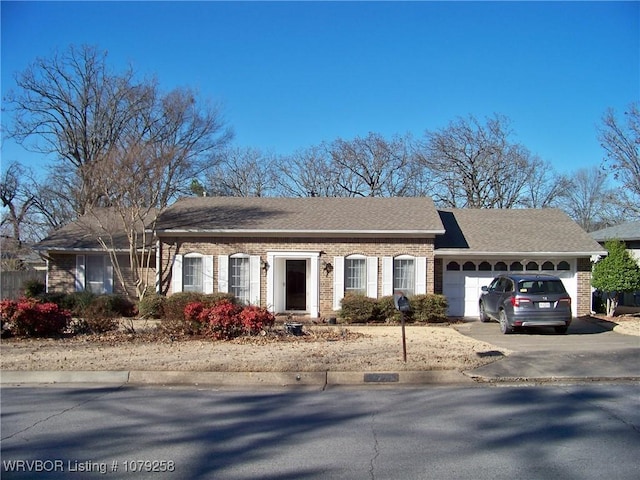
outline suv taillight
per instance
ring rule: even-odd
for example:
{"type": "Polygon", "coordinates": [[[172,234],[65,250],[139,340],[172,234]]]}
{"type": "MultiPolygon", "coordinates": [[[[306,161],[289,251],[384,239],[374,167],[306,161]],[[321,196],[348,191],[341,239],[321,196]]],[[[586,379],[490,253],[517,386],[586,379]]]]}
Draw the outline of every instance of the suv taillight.
{"type": "Polygon", "coordinates": [[[571,304],[571,298],[569,297],[563,297],[558,300],[558,304],[566,304],[570,306],[571,304]]]}
{"type": "Polygon", "coordinates": [[[511,299],[511,303],[513,307],[520,307],[524,305],[522,304],[531,304],[531,300],[527,298],[518,297],[512,296],[511,299]]]}

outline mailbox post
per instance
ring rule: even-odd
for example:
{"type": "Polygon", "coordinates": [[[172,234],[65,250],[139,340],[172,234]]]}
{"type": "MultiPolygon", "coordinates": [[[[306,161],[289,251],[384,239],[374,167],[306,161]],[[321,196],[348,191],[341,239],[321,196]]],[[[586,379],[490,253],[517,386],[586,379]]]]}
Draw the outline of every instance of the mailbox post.
{"type": "Polygon", "coordinates": [[[406,364],[407,359],[406,350],[405,320],[405,314],[410,311],[410,304],[408,299],[403,292],[399,291],[394,294],[394,301],[396,309],[401,313],[402,344],[403,350],[403,360],[406,364]]]}

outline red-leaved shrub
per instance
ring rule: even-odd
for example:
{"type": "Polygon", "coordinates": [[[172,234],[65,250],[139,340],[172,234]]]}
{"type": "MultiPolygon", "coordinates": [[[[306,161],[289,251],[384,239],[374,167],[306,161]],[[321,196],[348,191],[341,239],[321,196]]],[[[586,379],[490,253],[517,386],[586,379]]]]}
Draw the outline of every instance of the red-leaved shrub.
{"type": "Polygon", "coordinates": [[[203,325],[203,334],[214,339],[222,340],[226,340],[238,337],[244,332],[239,315],[243,307],[234,304],[224,299],[223,301],[210,308],[204,308],[199,317],[203,325]]]}
{"type": "Polygon", "coordinates": [[[57,305],[53,303],[39,303],[38,299],[30,298],[22,298],[17,301],[7,300],[0,302],[0,317],[2,317],[2,323],[7,326],[12,333],[18,336],[37,337],[51,336],[61,334],[65,329],[71,320],[70,312],[62,309],[57,305]]]}
{"type": "Polygon", "coordinates": [[[246,333],[251,334],[256,334],[267,328],[272,327],[275,322],[275,316],[270,312],[264,308],[251,305],[243,308],[239,315],[242,325],[246,333]]]}

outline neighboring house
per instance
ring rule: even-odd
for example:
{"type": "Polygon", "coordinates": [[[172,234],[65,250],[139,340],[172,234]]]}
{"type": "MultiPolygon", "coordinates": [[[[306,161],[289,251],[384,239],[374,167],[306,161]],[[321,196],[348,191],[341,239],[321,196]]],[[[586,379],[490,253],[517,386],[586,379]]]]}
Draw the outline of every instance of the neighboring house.
{"type": "MultiPolygon", "coordinates": [[[[181,291],[230,292],[248,303],[265,306],[274,312],[307,315],[312,318],[335,315],[345,294],[352,292],[378,298],[401,291],[407,294],[442,293],[448,297],[450,316],[476,316],[480,288],[503,270],[552,273],[561,277],[572,297],[574,316],[591,312],[590,257],[606,254],[605,250],[563,212],[553,209],[533,210],[506,210],[484,209],[437,210],[430,198],[326,198],[201,197],[181,199],[159,215],[156,224],[157,286],[160,293],[168,295],[181,291]]],[[[61,270],[54,263],[66,264],[66,270],[73,274],[72,261],[63,257],[82,253],[69,247],[50,261],[50,275],[61,270]]],[[[74,271],[81,276],[84,271],[80,268],[74,271]]]]}
{"type": "MultiPolygon", "coordinates": [[[[113,210],[103,209],[92,214],[88,214],[58,229],[33,247],[47,260],[47,292],[58,292],[90,291],[99,294],[108,294],[115,293],[135,297],[135,291],[129,253],[130,245],[121,219],[113,210]],[[125,287],[117,278],[110,253],[106,251],[99,239],[109,246],[114,246],[113,253],[123,275],[125,287]]],[[[146,273],[152,286],[156,277],[155,251],[152,255],[151,268],[146,273]]],[[[141,239],[145,229],[142,223],[136,228],[141,239]]],[[[152,243],[147,241],[146,248],[151,248],[152,243]]]]}
{"type": "MultiPolygon", "coordinates": [[[[603,246],[609,240],[619,240],[623,242],[626,248],[634,259],[640,264],[640,220],[633,222],[629,222],[592,232],[591,237],[603,246]]],[[[640,291],[633,293],[626,293],[622,295],[620,305],[629,306],[640,306],[640,291]]]]}

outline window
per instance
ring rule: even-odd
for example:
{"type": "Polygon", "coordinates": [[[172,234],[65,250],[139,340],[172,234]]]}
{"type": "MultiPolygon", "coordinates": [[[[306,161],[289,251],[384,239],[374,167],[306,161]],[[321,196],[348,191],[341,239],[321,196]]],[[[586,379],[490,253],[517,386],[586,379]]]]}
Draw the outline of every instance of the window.
{"type": "Polygon", "coordinates": [[[97,294],[112,293],[112,280],[111,276],[112,269],[110,260],[107,255],[87,255],[85,260],[84,271],[84,290],[97,294]]]}
{"type": "Polygon", "coordinates": [[[460,266],[457,262],[453,261],[448,263],[446,268],[448,272],[449,271],[458,271],[460,270],[460,266]]]}
{"type": "Polygon", "coordinates": [[[344,271],[345,277],[345,293],[352,293],[365,295],[367,291],[366,259],[354,257],[355,258],[346,258],[344,271]]]}
{"type": "Polygon", "coordinates": [[[562,271],[570,270],[570,266],[568,262],[564,261],[562,261],[558,263],[557,270],[562,271]]]}
{"type": "Polygon", "coordinates": [[[183,291],[188,292],[203,292],[203,266],[202,257],[188,257],[188,256],[183,259],[183,291]]]}
{"type": "Polygon", "coordinates": [[[413,295],[415,291],[415,267],[413,258],[395,258],[393,264],[393,288],[394,292],[401,291],[407,296],[413,295]]]}
{"type": "Polygon", "coordinates": [[[465,271],[474,271],[476,270],[476,266],[473,262],[469,261],[468,261],[464,263],[462,268],[464,272],[465,271]]]}
{"type": "Polygon", "coordinates": [[[478,268],[479,271],[491,271],[492,269],[490,262],[484,261],[482,262],[481,262],[478,268]]]}
{"type": "Polygon", "coordinates": [[[250,304],[250,260],[248,256],[232,256],[229,260],[229,280],[230,292],[240,301],[245,304],[250,304]]]}
{"type": "Polygon", "coordinates": [[[510,269],[512,271],[524,271],[523,266],[521,262],[513,262],[512,264],[511,262],[510,269]]]}
{"type": "Polygon", "coordinates": [[[555,268],[553,262],[549,261],[545,261],[542,266],[542,270],[545,271],[553,271],[555,268]]]}
{"type": "Polygon", "coordinates": [[[500,261],[495,264],[495,271],[507,271],[507,266],[505,262],[500,261]]]}
{"type": "Polygon", "coordinates": [[[535,271],[539,270],[539,267],[537,263],[533,261],[527,263],[526,268],[527,271],[535,271]]]}

